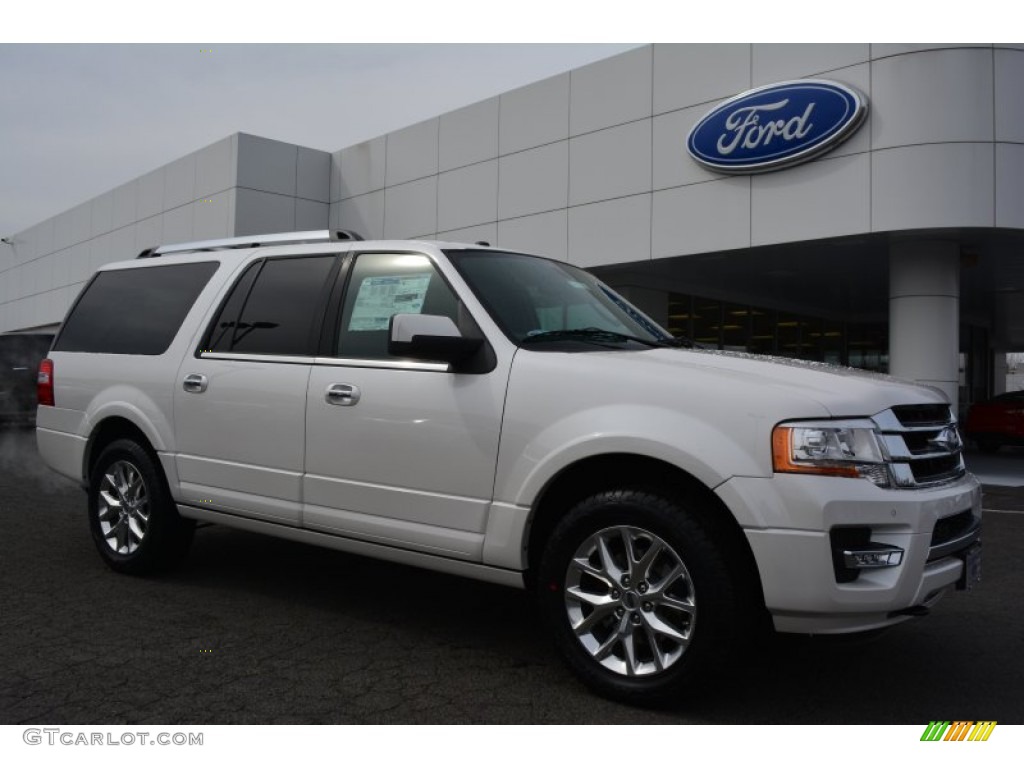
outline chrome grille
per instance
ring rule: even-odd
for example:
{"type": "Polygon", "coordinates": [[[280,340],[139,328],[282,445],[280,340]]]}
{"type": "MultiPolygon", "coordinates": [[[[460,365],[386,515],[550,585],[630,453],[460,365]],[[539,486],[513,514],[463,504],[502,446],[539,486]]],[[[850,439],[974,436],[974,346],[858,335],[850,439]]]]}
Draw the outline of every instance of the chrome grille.
{"type": "Polygon", "coordinates": [[[890,409],[903,426],[912,427],[944,426],[949,423],[951,416],[949,406],[940,404],[897,406],[890,409]]]}
{"type": "Polygon", "coordinates": [[[966,472],[962,456],[962,443],[954,417],[948,405],[923,404],[919,405],[898,406],[875,415],[873,419],[888,457],[894,485],[898,488],[915,488],[937,485],[953,481],[963,476],[966,472]]]}

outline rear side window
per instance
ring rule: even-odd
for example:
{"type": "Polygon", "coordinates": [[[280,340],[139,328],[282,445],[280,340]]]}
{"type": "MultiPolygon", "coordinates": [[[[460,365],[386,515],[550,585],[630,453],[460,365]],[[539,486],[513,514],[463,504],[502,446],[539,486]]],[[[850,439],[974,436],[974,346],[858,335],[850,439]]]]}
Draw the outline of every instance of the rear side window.
{"type": "Polygon", "coordinates": [[[216,262],[194,263],[99,272],[81,295],[64,324],[54,346],[54,351],[120,354],[159,355],[168,349],[186,315],[218,266],[216,262]]]}
{"type": "Polygon", "coordinates": [[[236,284],[210,329],[204,348],[211,351],[246,354],[307,356],[315,353],[319,323],[330,287],[330,275],[338,257],[333,255],[272,259],[250,266],[236,284]]]}

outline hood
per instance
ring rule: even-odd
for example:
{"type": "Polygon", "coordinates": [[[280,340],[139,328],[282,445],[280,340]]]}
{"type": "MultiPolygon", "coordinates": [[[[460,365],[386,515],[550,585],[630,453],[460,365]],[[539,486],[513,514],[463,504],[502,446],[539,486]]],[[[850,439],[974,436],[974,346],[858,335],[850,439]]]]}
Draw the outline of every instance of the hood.
{"type": "Polygon", "coordinates": [[[758,390],[761,396],[770,398],[773,391],[788,402],[798,399],[813,402],[834,417],[859,417],[870,416],[897,405],[949,402],[941,390],[888,376],[830,364],[715,350],[653,349],[648,351],[611,353],[597,352],[588,354],[616,361],[616,367],[623,365],[623,355],[629,355],[629,364],[637,375],[684,380],[703,380],[706,386],[715,386],[715,379],[730,383],[725,388],[735,393],[735,387],[741,382],[758,390]]]}

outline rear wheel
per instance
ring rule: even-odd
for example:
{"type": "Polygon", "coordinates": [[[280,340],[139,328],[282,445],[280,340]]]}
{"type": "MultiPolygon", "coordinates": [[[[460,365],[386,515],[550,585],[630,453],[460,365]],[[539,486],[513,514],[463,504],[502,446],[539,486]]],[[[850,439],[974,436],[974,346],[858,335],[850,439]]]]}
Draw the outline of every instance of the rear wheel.
{"type": "Polygon", "coordinates": [[[720,546],[691,508],[669,497],[637,489],[599,493],[577,504],[554,529],[538,572],[541,605],[561,654],[586,684],[604,696],[637,704],[657,704],[675,698],[725,660],[742,622],[741,590],[720,546]]]}
{"type": "Polygon", "coordinates": [[[149,452],[132,439],[121,439],[113,442],[103,450],[92,469],[89,487],[89,523],[94,542],[100,554],[111,568],[120,572],[139,574],[155,572],[175,564],[187,551],[194,529],[193,522],[180,517],[167,489],[162,473],[149,452]]]}

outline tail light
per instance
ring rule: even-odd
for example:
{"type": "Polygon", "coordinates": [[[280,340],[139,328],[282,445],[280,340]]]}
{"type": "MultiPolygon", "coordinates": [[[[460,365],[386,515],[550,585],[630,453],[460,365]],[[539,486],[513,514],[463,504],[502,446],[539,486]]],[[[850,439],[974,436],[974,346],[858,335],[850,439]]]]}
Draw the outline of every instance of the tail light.
{"type": "Polygon", "coordinates": [[[37,376],[37,399],[39,405],[54,406],[54,362],[50,359],[44,359],[40,364],[37,376]]]}

